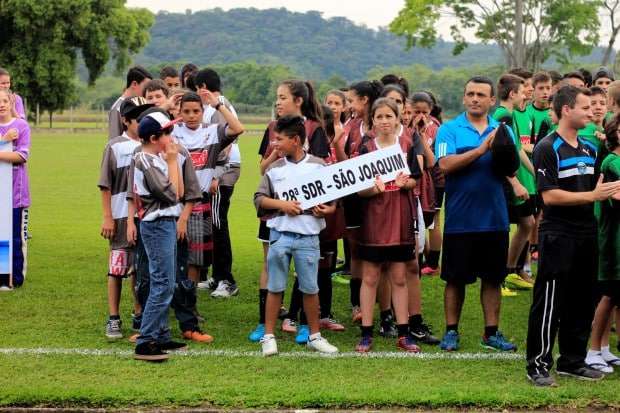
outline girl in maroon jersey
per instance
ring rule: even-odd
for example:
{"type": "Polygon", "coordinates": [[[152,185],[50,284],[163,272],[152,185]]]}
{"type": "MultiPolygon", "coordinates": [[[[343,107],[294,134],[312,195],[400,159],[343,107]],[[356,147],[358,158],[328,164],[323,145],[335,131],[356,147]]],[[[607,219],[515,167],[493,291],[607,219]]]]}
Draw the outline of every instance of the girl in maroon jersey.
{"type": "MultiPolygon", "coordinates": [[[[359,193],[362,200],[362,223],[358,236],[358,253],[362,263],[362,283],[361,294],[362,328],[361,339],[356,347],[357,352],[368,352],[372,347],[373,325],[373,311],[377,293],[377,287],[383,271],[391,279],[392,301],[396,317],[398,336],[397,347],[406,351],[413,352],[421,351],[409,333],[408,322],[408,293],[406,271],[407,263],[415,258],[415,236],[414,232],[415,218],[415,205],[413,195],[415,179],[400,173],[393,182],[385,183],[378,176],[373,187],[359,193]]],[[[401,130],[399,107],[391,99],[381,98],[373,104],[370,115],[373,122],[376,136],[364,143],[360,149],[360,155],[398,144],[407,155],[408,161],[412,174],[419,176],[419,168],[412,146],[411,140],[399,135],[401,130]]]]}

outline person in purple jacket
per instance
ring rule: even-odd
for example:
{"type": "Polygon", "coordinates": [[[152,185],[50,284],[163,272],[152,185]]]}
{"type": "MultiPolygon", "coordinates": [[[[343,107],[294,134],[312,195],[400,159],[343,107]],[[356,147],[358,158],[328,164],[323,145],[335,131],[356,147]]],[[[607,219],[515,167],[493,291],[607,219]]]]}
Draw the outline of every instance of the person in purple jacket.
{"type": "Polygon", "coordinates": [[[0,152],[0,162],[7,162],[13,164],[13,250],[12,277],[0,276],[0,291],[6,291],[22,285],[26,277],[26,245],[26,239],[28,209],[30,202],[29,185],[26,165],[30,151],[30,129],[27,122],[23,118],[16,117],[13,105],[12,93],[8,90],[0,89],[0,140],[5,141],[12,141],[12,151],[0,152]]]}
{"type": "MultiPolygon", "coordinates": [[[[13,107],[16,113],[17,117],[22,119],[26,119],[25,109],[22,98],[17,93],[12,93],[13,107]]],[[[11,86],[11,80],[10,73],[5,69],[0,67],[0,90],[10,90],[11,86]]]]}

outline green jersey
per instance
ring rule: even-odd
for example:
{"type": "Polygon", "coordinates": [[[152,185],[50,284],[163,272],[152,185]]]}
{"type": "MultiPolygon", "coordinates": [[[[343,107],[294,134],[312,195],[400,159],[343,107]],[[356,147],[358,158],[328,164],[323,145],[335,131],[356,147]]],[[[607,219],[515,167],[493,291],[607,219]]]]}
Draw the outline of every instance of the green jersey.
{"type": "MultiPolygon", "coordinates": [[[[493,116],[494,120],[503,121],[509,118],[515,138],[515,145],[518,152],[522,151],[522,145],[521,141],[523,133],[520,128],[523,127],[529,130],[530,122],[528,116],[523,116],[526,112],[516,111],[511,112],[503,106],[499,106],[494,113],[493,116]]],[[[527,190],[531,195],[536,193],[535,179],[532,173],[527,168],[523,162],[521,162],[516,174],[518,180],[527,190]]],[[[512,202],[518,206],[526,201],[516,199],[514,196],[512,202]]]]}
{"type": "Polygon", "coordinates": [[[602,141],[597,138],[596,133],[597,132],[603,133],[604,132],[603,128],[598,126],[595,123],[591,122],[586,125],[586,127],[578,131],[578,136],[593,144],[596,148],[598,154],[599,154],[602,146],[602,141]]]}
{"type": "Polygon", "coordinates": [[[535,107],[532,103],[527,105],[526,110],[525,110],[532,123],[530,131],[530,142],[528,143],[536,144],[537,140],[543,138],[544,136],[539,136],[541,132],[542,125],[546,123],[547,127],[547,132],[545,136],[552,132],[554,131],[556,127],[551,121],[550,114],[549,115],[550,109],[549,108],[545,109],[539,109],[535,107]]]}
{"type": "MultiPolygon", "coordinates": [[[[599,256],[599,280],[608,281],[620,281],[620,202],[609,198],[608,200],[597,202],[595,210],[597,216],[598,222],[599,256]]],[[[601,173],[603,174],[605,182],[611,182],[620,180],[620,156],[615,153],[610,153],[604,160],[601,166],[601,173]]]]}

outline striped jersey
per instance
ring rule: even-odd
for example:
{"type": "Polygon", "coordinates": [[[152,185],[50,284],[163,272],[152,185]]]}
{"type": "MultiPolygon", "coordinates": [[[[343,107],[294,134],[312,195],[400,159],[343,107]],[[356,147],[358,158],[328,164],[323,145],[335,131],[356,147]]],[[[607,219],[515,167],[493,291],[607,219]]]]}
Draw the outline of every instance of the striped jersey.
{"type": "Polygon", "coordinates": [[[139,219],[145,221],[152,221],[164,217],[177,217],[181,214],[184,202],[197,202],[203,198],[192,162],[188,162],[190,155],[185,149],[181,147],[178,154],[178,165],[180,169],[180,177],[183,181],[184,193],[180,200],[176,200],[176,192],[169,179],[168,163],[160,156],[147,153],[138,148],[133,156],[128,178],[128,185],[127,198],[135,200],[139,219]]]}
{"type": "Polygon", "coordinates": [[[122,135],[110,140],[104,149],[98,186],[102,190],[109,190],[111,193],[111,207],[113,220],[126,219],[128,215],[127,192],[128,175],[134,151],[140,146],[140,141],[131,138],[125,133],[122,135]]]}
{"type": "Polygon", "coordinates": [[[267,227],[272,228],[280,232],[291,232],[306,235],[318,235],[326,226],[324,219],[313,216],[311,211],[305,211],[300,215],[294,216],[290,216],[278,211],[267,211],[260,207],[263,198],[277,198],[274,187],[287,179],[305,175],[324,167],[325,163],[322,159],[306,153],[302,159],[297,162],[285,157],[277,160],[270,165],[263,176],[254,197],[254,201],[259,217],[270,214],[274,214],[267,222],[267,227]]]}
{"type": "Polygon", "coordinates": [[[182,124],[178,124],[174,126],[172,134],[183,147],[188,151],[199,181],[200,188],[202,192],[208,192],[214,175],[218,157],[221,151],[235,140],[238,136],[226,136],[227,125],[219,124],[207,125],[201,125],[197,129],[193,130],[182,124]]]}
{"type": "MultiPolygon", "coordinates": [[[[597,154],[595,146],[582,138],[578,138],[576,147],[571,146],[558,133],[554,132],[541,140],[536,146],[534,152],[534,167],[536,171],[537,188],[540,193],[550,190],[557,189],[572,192],[589,192],[595,188],[597,180],[595,172],[595,165],[597,154]]],[[[596,236],[596,224],[593,204],[571,206],[544,205],[543,218],[540,225],[540,231],[567,234],[574,236],[596,236]]]]}

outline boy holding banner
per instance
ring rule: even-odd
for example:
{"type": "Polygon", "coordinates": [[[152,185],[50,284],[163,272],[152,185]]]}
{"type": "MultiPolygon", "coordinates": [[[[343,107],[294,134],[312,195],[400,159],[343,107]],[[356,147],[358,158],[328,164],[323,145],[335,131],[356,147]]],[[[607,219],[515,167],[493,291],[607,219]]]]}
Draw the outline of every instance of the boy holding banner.
{"type": "MultiPolygon", "coordinates": [[[[5,173],[12,175],[12,212],[6,211],[6,219],[4,214],[0,218],[3,223],[10,222],[9,215],[12,219],[12,227],[7,229],[7,234],[0,234],[0,241],[4,241],[0,245],[0,267],[6,267],[7,271],[2,270],[0,276],[0,291],[9,291],[22,285],[26,276],[26,235],[28,208],[30,204],[29,185],[26,165],[30,151],[30,130],[28,124],[24,119],[17,117],[13,105],[12,94],[10,90],[0,89],[0,142],[0,147],[5,147],[7,141],[12,141],[11,150],[0,150],[0,164],[2,172],[0,179],[11,179],[5,173]],[[5,167],[8,162],[12,167],[5,167]],[[11,241],[12,249],[8,248],[11,241]],[[9,254],[12,250],[12,260],[9,254]],[[9,268],[8,263],[13,263],[9,268]]],[[[0,203],[2,210],[10,204],[2,200],[0,203]]]]}
{"type": "Polygon", "coordinates": [[[319,329],[319,305],[317,280],[318,272],[318,263],[320,256],[318,235],[325,226],[324,216],[335,212],[335,205],[320,204],[308,211],[303,211],[298,200],[279,200],[273,187],[288,178],[299,176],[315,171],[325,166],[322,160],[309,154],[303,149],[306,136],[304,120],[301,116],[282,116],[275,126],[276,137],[275,150],[282,153],[284,157],[274,162],[268,167],[254,196],[254,200],[259,216],[275,212],[274,216],[266,222],[270,232],[270,245],[267,258],[269,275],[268,280],[268,294],[266,304],[265,334],[261,340],[263,356],[274,355],[278,353],[274,330],[287,280],[291,258],[294,259],[300,289],[304,296],[304,308],[308,321],[310,335],[307,344],[308,348],[324,353],[337,353],[338,349],[321,336],[319,329]]]}

